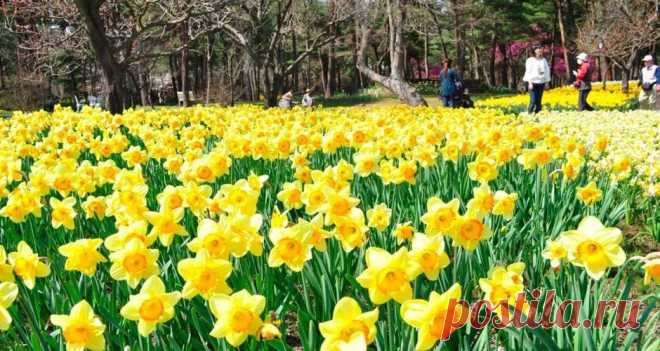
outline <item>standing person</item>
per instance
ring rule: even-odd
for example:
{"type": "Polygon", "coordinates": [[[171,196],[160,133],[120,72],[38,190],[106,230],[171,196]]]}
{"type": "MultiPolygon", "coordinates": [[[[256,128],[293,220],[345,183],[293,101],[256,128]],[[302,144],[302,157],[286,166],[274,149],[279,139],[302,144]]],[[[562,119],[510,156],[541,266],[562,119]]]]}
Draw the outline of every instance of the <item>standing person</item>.
{"type": "Polygon", "coordinates": [[[572,73],[576,76],[576,81],[574,85],[579,91],[578,102],[578,111],[592,111],[594,110],[592,106],[587,103],[587,98],[592,88],[591,81],[594,69],[589,60],[587,53],[580,53],[577,57],[577,62],[579,66],[579,70],[572,73]]]}
{"type": "Polygon", "coordinates": [[[290,109],[292,106],[292,101],[293,95],[291,91],[288,91],[282,96],[279,102],[279,107],[284,108],[290,109]]]}
{"type": "Polygon", "coordinates": [[[443,61],[443,68],[439,75],[440,89],[440,97],[442,101],[444,107],[455,107],[454,100],[455,95],[457,90],[457,83],[459,79],[457,72],[451,67],[452,63],[451,59],[445,58],[443,61]]]}
{"type": "Polygon", "coordinates": [[[660,92],[660,68],[654,64],[653,57],[650,55],[646,55],[643,59],[644,66],[641,70],[640,79],[640,94],[639,96],[640,108],[645,109],[660,110],[660,101],[658,101],[658,95],[660,92]]]}
{"type": "Polygon", "coordinates": [[[311,93],[311,89],[306,89],[305,94],[303,95],[301,103],[303,107],[312,107],[313,103],[313,99],[310,94],[311,93]]]}
{"type": "Polygon", "coordinates": [[[543,47],[540,45],[533,46],[534,56],[527,58],[525,66],[525,72],[522,80],[527,83],[527,87],[530,97],[530,102],[528,108],[528,113],[537,113],[541,111],[542,107],[542,100],[544,88],[546,83],[551,82],[549,64],[543,55],[543,47]]]}

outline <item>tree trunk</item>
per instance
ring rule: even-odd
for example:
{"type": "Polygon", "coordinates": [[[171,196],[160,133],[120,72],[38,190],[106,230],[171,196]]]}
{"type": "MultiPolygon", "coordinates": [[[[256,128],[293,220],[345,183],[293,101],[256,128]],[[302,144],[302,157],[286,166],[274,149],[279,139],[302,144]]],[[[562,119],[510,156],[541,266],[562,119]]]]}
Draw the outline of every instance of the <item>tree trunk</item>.
{"type": "Polygon", "coordinates": [[[571,72],[566,41],[566,34],[564,24],[564,20],[562,12],[562,5],[561,0],[555,0],[555,4],[557,12],[557,19],[559,27],[561,44],[562,45],[563,53],[566,69],[565,76],[567,80],[571,81],[571,72]]]}
{"type": "Polygon", "coordinates": [[[105,34],[103,22],[99,13],[99,0],[75,0],[75,3],[81,16],[84,20],[87,31],[94,53],[102,68],[108,85],[106,90],[108,95],[106,104],[109,111],[114,114],[120,113],[124,110],[125,88],[125,68],[116,60],[114,50],[105,34]]]}
{"type": "Polygon", "coordinates": [[[473,54],[472,53],[473,60],[473,64],[474,78],[477,80],[481,80],[481,76],[479,70],[481,65],[477,47],[475,44],[472,48],[473,54]]]}
{"type": "Polygon", "coordinates": [[[320,76],[321,82],[322,87],[324,91],[324,96],[327,89],[327,68],[326,61],[322,52],[320,48],[317,49],[318,53],[319,65],[321,68],[320,76]]]}
{"type": "Polygon", "coordinates": [[[205,104],[208,105],[210,101],[211,86],[212,76],[212,57],[213,51],[214,33],[209,33],[207,37],[206,60],[206,87],[205,100],[205,104]]]}
{"type": "MultiPolygon", "coordinates": [[[[390,76],[388,77],[379,74],[367,67],[365,62],[366,54],[366,50],[372,29],[366,21],[362,20],[356,19],[356,26],[359,26],[361,35],[357,66],[358,70],[370,79],[381,84],[398,96],[400,100],[412,106],[427,106],[427,103],[422,96],[418,94],[415,88],[407,83],[403,78],[402,53],[404,44],[403,39],[403,25],[405,18],[405,0],[388,0],[387,5],[388,18],[390,23],[391,33],[389,40],[391,68],[390,76]]],[[[363,9],[362,13],[366,13],[367,9],[363,9]]]]}
{"type": "Polygon", "coordinates": [[[499,45],[499,49],[502,54],[502,60],[500,70],[500,74],[501,78],[502,86],[506,86],[507,88],[511,88],[508,79],[508,65],[507,50],[506,48],[507,44],[501,43],[499,45]]]}
{"type": "Polygon", "coordinates": [[[90,87],[90,91],[92,95],[96,95],[96,63],[97,62],[93,61],[91,67],[90,87]]]}
{"type": "Polygon", "coordinates": [[[271,65],[267,65],[264,69],[263,76],[261,80],[263,84],[262,85],[265,101],[264,100],[265,107],[273,107],[277,106],[277,99],[279,94],[282,87],[283,80],[283,76],[273,67],[271,65]]]}
{"type": "Polygon", "coordinates": [[[424,77],[425,79],[429,79],[429,72],[428,55],[429,49],[428,51],[428,46],[429,38],[428,31],[425,26],[424,37],[424,77]]]}
{"type": "MultiPolygon", "coordinates": [[[[336,77],[336,81],[335,92],[334,92],[335,94],[337,90],[341,90],[342,85],[341,76],[341,70],[336,68],[335,69],[336,77]]],[[[336,59],[335,67],[339,66],[340,66],[341,63],[337,60],[336,59]]]]}
{"type": "Polygon", "coordinates": [[[357,54],[358,48],[357,33],[354,29],[351,34],[352,46],[352,57],[351,80],[351,85],[350,94],[354,94],[358,91],[358,87],[360,83],[359,80],[359,72],[357,69],[357,59],[358,61],[357,54]]]}
{"type": "Polygon", "coordinates": [[[622,71],[622,90],[625,94],[629,92],[629,81],[631,78],[631,73],[633,69],[636,62],[636,58],[638,57],[638,50],[634,50],[628,58],[627,62],[624,63],[623,67],[621,67],[622,71]]]}
{"type": "Polygon", "coordinates": [[[232,59],[233,55],[228,55],[228,66],[229,80],[230,94],[229,92],[230,98],[230,106],[234,106],[234,93],[233,74],[233,70],[232,59]]]}
{"type": "Polygon", "coordinates": [[[496,54],[497,44],[496,37],[495,33],[493,33],[491,39],[491,46],[490,55],[489,70],[491,78],[493,85],[497,85],[496,74],[496,54]]]}
{"type": "Polygon", "coordinates": [[[449,58],[449,55],[446,43],[445,42],[443,36],[443,32],[442,28],[438,25],[438,35],[441,45],[442,50],[444,55],[444,58],[449,58]]]}
{"type": "Polygon", "coordinates": [[[4,71],[4,65],[0,57],[0,89],[4,89],[5,88],[4,71]]]}
{"type": "MultiPolygon", "coordinates": [[[[312,56],[311,54],[306,57],[305,78],[305,84],[306,88],[311,89],[312,89],[311,78],[311,64],[312,56]]],[[[308,30],[306,34],[305,45],[305,50],[309,50],[309,34],[308,30]]]]}
{"type": "Polygon", "coordinates": [[[333,95],[336,88],[335,61],[335,56],[334,39],[329,45],[328,50],[327,61],[326,80],[325,78],[326,83],[324,93],[324,98],[329,98],[333,95]]]}
{"type": "Polygon", "coordinates": [[[176,96],[178,89],[179,85],[178,84],[177,71],[175,63],[174,55],[169,54],[169,65],[170,75],[172,86],[174,96],[176,96]]]}
{"type": "Polygon", "coordinates": [[[462,28],[461,18],[462,14],[461,4],[459,0],[453,0],[452,4],[454,11],[454,33],[456,44],[456,66],[460,76],[463,77],[465,69],[465,34],[462,28]]]}
{"type": "Polygon", "coordinates": [[[601,62],[602,66],[601,70],[602,74],[601,77],[603,84],[603,90],[606,90],[609,70],[607,58],[605,56],[601,56],[601,62]]]}
{"type": "Polygon", "coordinates": [[[183,106],[186,107],[190,105],[188,93],[188,90],[190,90],[188,76],[188,68],[189,50],[188,45],[189,41],[188,34],[187,29],[188,31],[187,25],[183,22],[181,30],[181,39],[183,47],[181,54],[181,62],[180,66],[181,74],[181,90],[183,93],[183,106]]]}
{"type": "MultiPolygon", "coordinates": [[[[298,75],[299,70],[297,65],[293,68],[291,76],[292,82],[292,87],[294,91],[298,91],[299,89],[299,73],[298,75]]],[[[298,56],[297,43],[297,39],[295,31],[292,31],[292,57],[294,58],[298,56]]]]}
{"type": "Polygon", "coordinates": [[[139,83],[138,81],[139,86],[141,105],[144,106],[148,106],[149,104],[149,98],[148,81],[147,76],[148,78],[148,74],[140,71],[139,76],[139,83]]]}
{"type": "Polygon", "coordinates": [[[622,68],[621,70],[622,74],[622,80],[621,78],[622,84],[622,90],[624,93],[628,93],[629,91],[629,80],[630,74],[627,68],[623,67],[622,68]]]}

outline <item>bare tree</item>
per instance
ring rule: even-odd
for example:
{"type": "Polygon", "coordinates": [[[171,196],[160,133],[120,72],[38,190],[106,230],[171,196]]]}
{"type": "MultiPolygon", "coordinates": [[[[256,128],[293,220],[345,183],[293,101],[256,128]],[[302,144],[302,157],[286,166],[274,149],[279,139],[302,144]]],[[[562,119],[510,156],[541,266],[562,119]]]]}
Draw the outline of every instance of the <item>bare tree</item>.
{"type": "MultiPolygon", "coordinates": [[[[145,1],[97,0],[51,0],[45,7],[42,1],[32,0],[20,1],[14,16],[18,19],[16,29],[34,39],[32,45],[26,40],[27,48],[33,52],[48,51],[49,47],[64,45],[81,45],[86,48],[90,47],[101,68],[106,81],[107,107],[112,113],[118,113],[123,110],[126,97],[126,88],[129,77],[137,86],[142,79],[136,79],[130,69],[133,65],[138,65],[169,54],[187,50],[190,44],[207,33],[218,30],[225,14],[223,8],[233,0],[167,0],[145,1]],[[66,36],[48,36],[50,28],[42,23],[54,23],[72,29],[66,36]],[[184,40],[175,41],[174,34],[178,28],[184,40]]],[[[138,76],[142,73],[142,67],[138,68],[138,76]]]]}
{"type": "Polygon", "coordinates": [[[414,87],[406,82],[404,76],[404,59],[403,50],[405,49],[403,28],[406,16],[406,0],[387,0],[386,11],[390,30],[389,41],[390,75],[386,76],[380,74],[376,72],[366,64],[366,51],[369,44],[369,40],[372,30],[373,19],[370,18],[369,13],[373,11],[376,6],[373,1],[367,0],[360,0],[355,2],[357,8],[356,15],[356,23],[360,37],[360,45],[358,51],[358,58],[357,65],[358,69],[370,79],[381,84],[398,96],[401,101],[413,106],[427,105],[425,99],[418,93],[414,87]]]}
{"type": "Polygon", "coordinates": [[[603,9],[593,8],[589,13],[585,22],[579,30],[578,34],[577,43],[582,50],[603,56],[609,59],[622,70],[623,75],[622,84],[622,89],[627,92],[629,87],[628,82],[631,76],[632,70],[645,49],[650,50],[654,44],[660,40],[660,26],[655,1],[645,0],[605,0],[598,3],[603,9]]]}
{"type": "Polygon", "coordinates": [[[228,10],[230,21],[222,23],[222,27],[237,44],[243,49],[250,60],[252,66],[259,70],[261,86],[265,95],[265,106],[276,106],[278,95],[284,87],[283,81],[284,77],[292,73],[305,58],[319,48],[335,40],[338,34],[332,30],[338,23],[343,22],[351,18],[352,14],[344,9],[349,9],[348,0],[335,0],[331,3],[336,9],[341,8],[345,11],[335,10],[331,11],[317,23],[309,23],[310,26],[317,28],[308,41],[306,48],[288,61],[282,60],[281,49],[284,37],[292,31],[292,10],[293,0],[246,0],[228,10]]]}

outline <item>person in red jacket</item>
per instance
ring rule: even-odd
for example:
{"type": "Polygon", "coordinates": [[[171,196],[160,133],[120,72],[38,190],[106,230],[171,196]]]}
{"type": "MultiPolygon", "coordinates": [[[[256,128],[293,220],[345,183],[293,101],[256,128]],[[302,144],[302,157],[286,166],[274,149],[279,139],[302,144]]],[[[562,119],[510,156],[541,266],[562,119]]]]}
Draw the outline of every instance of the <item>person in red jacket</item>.
{"type": "Polygon", "coordinates": [[[587,103],[587,99],[592,87],[591,82],[591,78],[593,74],[594,69],[588,59],[590,59],[586,53],[580,53],[577,57],[577,62],[579,66],[578,71],[573,71],[574,75],[576,76],[576,80],[574,84],[579,91],[578,108],[579,111],[593,111],[593,107],[587,103]]]}

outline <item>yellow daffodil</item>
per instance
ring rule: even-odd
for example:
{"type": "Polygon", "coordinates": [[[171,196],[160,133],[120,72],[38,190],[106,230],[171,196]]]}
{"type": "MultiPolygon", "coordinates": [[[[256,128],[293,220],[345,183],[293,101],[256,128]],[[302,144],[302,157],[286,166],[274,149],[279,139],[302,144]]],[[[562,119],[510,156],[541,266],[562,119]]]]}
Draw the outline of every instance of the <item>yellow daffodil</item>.
{"type": "Polygon", "coordinates": [[[375,206],[374,208],[367,210],[368,226],[376,229],[379,231],[383,231],[389,226],[392,210],[388,208],[386,204],[380,203],[375,206]]]}
{"type": "Polygon", "coordinates": [[[319,324],[319,329],[324,339],[320,351],[340,351],[340,343],[349,343],[356,338],[354,334],[359,333],[366,345],[373,343],[377,333],[375,324],[378,319],[378,308],[363,313],[358,303],[353,299],[349,297],[344,297],[337,302],[334,308],[332,319],[319,324]]]}
{"type": "Polygon", "coordinates": [[[165,209],[159,212],[151,212],[147,213],[146,217],[153,227],[149,234],[152,235],[157,235],[162,245],[166,246],[170,246],[175,236],[187,236],[188,233],[184,227],[179,224],[183,218],[184,214],[183,208],[179,208],[174,210],[169,210],[165,209]]]}
{"type": "Polygon", "coordinates": [[[181,259],[176,266],[179,273],[186,282],[181,292],[183,298],[190,299],[200,294],[204,299],[208,299],[212,294],[228,294],[232,291],[225,280],[231,275],[232,269],[232,264],[228,261],[224,259],[211,257],[205,249],[201,249],[194,258],[181,259]]]}
{"type": "Polygon", "coordinates": [[[102,219],[105,217],[106,207],[106,200],[104,197],[88,196],[86,200],[81,204],[81,206],[85,212],[85,217],[88,219],[96,218],[97,219],[102,219]]]}
{"type": "Polygon", "coordinates": [[[644,273],[644,284],[649,284],[652,280],[656,284],[660,284],[660,258],[655,258],[648,261],[643,265],[644,273]]]}
{"type": "Polygon", "coordinates": [[[290,268],[292,271],[299,272],[303,269],[304,263],[312,258],[311,250],[312,246],[310,241],[313,232],[311,225],[307,222],[300,222],[290,227],[278,230],[271,230],[269,236],[273,245],[268,258],[268,266],[273,267],[278,267],[283,264],[290,268]]]}
{"type": "MultiPolygon", "coordinates": [[[[332,232],[324,229],[324,218],[323,214],[319,214],[315,215],[309,223],[311,227],[311,235],[309,241],[312,246],[318,251],[322,252],[326,250],[326,240],[334,235],[332,232]]],[[[301,223],[305,220],[300,220],[301,223]]]]}
{"type": "Polygon", "coordinates": [[[457,218],[455,222],[450,235],[453,240],[453,246],[459,246],[469,251],[473,251],[479,245],[481,241],[489,239],[492,233],[489,227],[480,219],[470,214],[466,214],[457,218]]]}
{"type": "Polygon", "coordinates": [[[410,282],[415,279],[420,272],[420,268],[415,261],[411,259],[407,249],[403,248],[399,249],[396,253],[391,254],[383,249],[375,247],[369,247],[366,252],[366,261],[367,267],[357,278],[358,283],[364,288],[369,289],[369,296],[372,302],[376,304],[382,304],[392,299],[400,303],[412,298],[412,288],[410,282]]]}
{"type": "Polygon", "coordinates": [[[401,306],[400,313],[405,322],[418,330],[418,334],[416,346],[416,350],[428,350],[434,347],[437,342],[447,340],[452,333],[456,330],[455,326],[459,321],[467,319],[468,309],[463,305],[456,303],[461,297],[461,287],[459,283],[454,283],[445,293],[439,294],[432,290],[428,301],[419,299],[405,301],[401,306]]]}
{"type": "Polygon", "coordinates": [[[417,165],[416,161],[408,160],[400,162],[398,170],[399,174],[399,179],[413,185],[416,183],[417,165]]]}
{"type": "Polygon", "coordinates": [[[204,219],[199,223],[196,237],[191,241],[187,245],[190,250],[197,253],[205,250],[211,257],[215,258],[228,259],[231,252],[231,238],[229,235],[227,220],[222,216],[219,221],[216,222],[210,219],[204,219]]]}
{"type": "Polygon", "coordinates": [[[302,199],[302,186],[300,182],[297,181],[292,183],[284,183],[281,191],[277,195],[277,199],[282,202],[286,209],[297,209],[302,208],[303,204],[302,199]]]}
{"type": "Polygon", "coordinates": [[[481,183],[487,183],[497,178],[498,172],[497,168],[497,164],[493,160],[486,158],[478,158],[478,159],[468,164],[468,173],[470,178],[481,183]]]}
{"type": "Polygon", "coordinates": [[[186,206],[185,201],[184,194],[184,190],[183,186],[175,187],[171,185],[167,185],[163,191],[156,196],[157,202],[161,208],[165,208],[171,210],[175,210],[186,206]]]}
{"type": "Polygon", "coordinates": [[[105,339],[103,334],[106,327],[95,313],[90,305],[85,299],[73,306],[69,315],[51,315],[50,320],[53,325],[62,329],[62,333],[66,346],[67,351],[82,350],[100,351],[105,350],[105,339]]]}
{"type": "Polygon", "coordinates": [[[476,214],[478,216],[484,216],[490,213],[493,209],[495,205],[495,199],[493,194],[490,188],[486,183],[482,183],[479,188],[473,188],[473,198],[467,203],[468,212],[476,214]]]}
{"type": "Polygon", "coordinates": [[[598,187],[595,182],[591,181],[586,186],[577,188],[577,198],[581,201],[586,205],[591,205],[599,201],[602,197],[602,191],[598,187]]]}
{"type": "Polygon", "coordinates": [[[450,261],[448,256],[444,250],[444,240],[442,236],[428,236],[420,233],[416,233],[412,241],[412,250],[410,251],[410,255],[413,261],[415,261],[420,268],[422,273],[430,280],[437,280],[440,270],[448,266],[450,261]]]}
{"type": "Polygon", "coordinates": [[[156,329],[157,325],[165,323],[174,317],[175,313],[174,308],[181,296],[179,292],[166,292],[165,286],[161,279],[157,276],[153,276],[146,280],[140,291],[137,295],[131,295],[127,304],[122,307],[119,314],[124,318],[134,321],[138,321],[138,331],[141,336],[146,337],[156,329]]]}
{"type": "Polygon", "coordinates": [[[160,270],[157,264],[159,253],[158,249],[150,249],[141,241],[137,239],[131,239],[123,249],[113,252],[109,255],[109,259],[113,263],[110,269],[110,274],[113,279],[118,280],[126,280],[128,284],[131,288],[135,288],[141,280],[158,274],[160,270]]]}
{"type": "Polygon", "coordinates": [[[327,199],[327,194],[331,191],[328,186],[322,183],[314,183],[312,184],[307,184],[304,186],[304,190],[301,195],[301,200],[305,207],[305,212],[310,215],[320,212],[327,199]]]}
{"type": "Polygon", "coordinates": [[[147,223],[141,219],[140,221],[136,221],[126,226],[121,226],[118,228],[118,232],[107,237],[104,241],[104,246],[110,251],[118,251],[126,247],[127,244],[133,239],[137,239],[144,243],[147,246],[151,246],[159,236],[155,233],[151,233],[147,234],[147,223]]]}
{"type": "Polygon", "coordinates": [[[12,318],[7,309],[13,304],[18,295],[18,288],[16,284],[12,282],[0,282],[0,330],[5,331],[9,329],[12,322],[12,318]]]}
{"type": "Polygon", "coordinates": [[[481,290],[485,293],[484,299],[489,302],[492,309],[503,318],[506,316],[510,320],[512,317],[508,310],[509,306],[518,309],[522,312],[527,313],[529,306],[525,301],[521,306],[517,301],[524,301],[524,299],[520,299],[519,294],[524,294],[524,287],[522,274],[526,265],[522,262],[516,262],[505,267],[499,266],[494,267],[489,273],[488,278],[480,278],[479,283],[481,290]]]}
{"type": "MultiPolygon", "coordinates": [[[[183,191],[185,198],[185,203],[195,216],[199,217],[203,215],[207,208],[210,201],[210,199],[213,189],[208,185],[199,185],[193,182],[189,182],[191,183],[186,184],[183,191]]],[[[162,236],[158,237],[162,240],[162,236]]],[[[177,210],[173,211],[176,212],[177,210]]]]}
{"type": "Polygon", "coordinates": [[[373,153],[363,152],[354,154],[353,158],[355,166],[355,172],[361,177],[366,177],[373,173],[378,173],[378,166],[380,158],[377,154],[373,153]]]}
{"type": "Polygon", "coordinates": [[[210,310],[217,320],[210,334],[212,336],[216,338],[225,338],[232,346],[237,347],[244,343],[248,336],[256,336],[263,324],[263,322],[260,316],[265,307],[265,298],[260,295],[252,295],[244,289],[231,295],[221,294],[212,296],[209,300],[210,310]]]}
{"type": "Polygon", "coordinates": [[[391,234],[396,237],[397,241],[397,245],[401,245],[404,242],[412,239],[415,233],[415,229],[410,222],[401,223],[397,224],[391,234]]]}
{"type": "Polygon", "coordinates": [[[436,197],[432,197],[427,200],[427,212],[420,217],[425,226],[425,233],[429,235],[449,234],[455,222],[459,217],[458,209],[459,211],[460,202],[458,199],[454,199],[447,203],[445,203],[440,199],[436,197]]]}
{"type": "Polygon", "coordinates": [[[334,224],[337,219],[350,216],[353,208],[354,208],[359,204],[360,200],[356,198],[351,197],[348,189],[338,192],[330,192],[325,205],[321,211],[326,214],[326,224],[334,224]]]}
{"type": "Polygon", "coordinates": [[[567,258],[567,250],[565,244],[562,242],[561,237],[557,240],[547,240],[546,245],[542,253],[542,257],[546,259],[551,260],[551,267],[556,270],[560,265],[562,260],[567,258]]]}
{"type": "Polygon", "coordinates": [[[236,257],[241,257],[249,252],[255,256],[261,256],[263,252],[263,237],[259,234],[259,230],[262,224],[263,218],[259,213],[251,216],[247,216],[242,214],[235,214],[227,217],[227,235],[230,239],[230,246],[231,254],[236,257]]]}
{"type": "Polygon", "coordinates": [[[7,255],[4,247],[0,244],[0,282],[14,282],[13,268],[11,264],[7,263],[7,255]]]}
{"type": "Polygon", "coordinates": [[[74,208],[76,201],[74,197],[68,197],[63,200],[59,200],[54,198],[50,198],[49,203],[52,209],[51,216],[53,229],[54,227],[56,229],[62,226],[69,230],[73,230],[75,227],[74,219],[76,216],[76,212],[74,208]]]}
{"type": "Polygon", "coordinates": [[[590,216],[583,219],[575,230],[570,230],[562,233],[562,240],[567,247],[568,259],[574,265],[580,267],[584,267],[588,275],[595,280],[599,280],[604,275],[606,268],[622,266],[626,259],[625,251],[619,246],[623,239],[621,231],[617,228],[610,228],[606,227],[595,217],[590,216]]]}
{"type": "Polygon", "coordinates": [[[94,275],[97,269],[98,263],[107,261],[103,255],[97,251],[98,247],[103,243],[103,239],[80,239],[73,242],[63,245],[58,248],[58,252],[67,258],[64,268],[68,271],[78,271],[90,277],[94,275]]]}
{"type": "Polygon", "coordinates": [[[10,253],[8,257],[9,263],[13,266],[14,272],[23,282],[28,289],[33,289],[35,284],[35,279],[45,277],[50,274],[50,267],[46,264],[40,261],[38,256],[26,242],[22,241],[17,246],[17,251],[10,253]]]}
{"type": "Polygon", "coordinates": [[[502,216],[509,220],[513,217],[513,213],[515,208],[518,197],[517,193],[513,193],[507,194],[506,192],[499,190],[494,194],[494,198],[495,202],[492,211],[493,214],[502,216]]]}
{"type": "Polygon", "coordinates": [[[257,175],[251,172],[247,179],[248,184],[254,191],[259,192],[262,188],[263,186],[269,178],[269,176],[267,175],[257,175]]]}
{"type": "Polygon", "coordinates": [[[280,330],[278,326],[273,323],[267,322],[265,322],[260,329],[258,335],[260,340],[271,340],[281,338],[282,335],[280,330]]]}
{"type": "Polygon", "coordinates": [[[346,216],[338,217],[335,220],[335,236],[340,242],[344,251],[349,252],[358,247],[362,247],[367,239],[366,235],[368,228],[365,223],[364,213],[358,208],[352,208],[346,216]]]}
{"type": "Polygon", "coordinates": [[[257,204],[261,183],[260,178],[254,178],[251,182],[257,184],[252,184],[248,181],[244,180],[240,180],[233,184],[223,184],[218,193],[221,197],[219,204],[219,207],[225,212],[229,214],[237,214],[252,215],[256,213],[257,204]]]}

